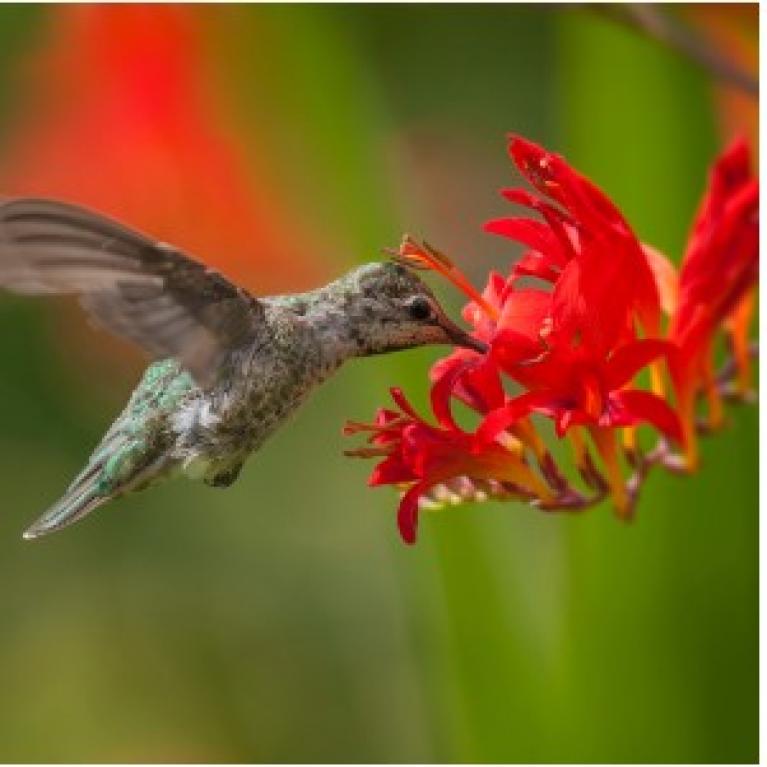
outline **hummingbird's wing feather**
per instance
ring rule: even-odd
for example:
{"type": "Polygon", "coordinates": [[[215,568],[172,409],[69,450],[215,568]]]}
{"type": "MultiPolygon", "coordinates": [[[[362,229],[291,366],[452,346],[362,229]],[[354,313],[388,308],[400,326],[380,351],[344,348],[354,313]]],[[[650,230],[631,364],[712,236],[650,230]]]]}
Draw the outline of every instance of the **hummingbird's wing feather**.
{"type": "Polygon", "coordinates": [[[77,294],[92,317],[102,326],[141,345],[153,356],[176,357],[203,388],[214,383],[221,362],[229,351],[247,342],[257,333],[264,309],[258,300],[217,273],[178,250],[86,209],[52,200],[19,198],[0,202],[0,287],[24,294],[77,294]]]}

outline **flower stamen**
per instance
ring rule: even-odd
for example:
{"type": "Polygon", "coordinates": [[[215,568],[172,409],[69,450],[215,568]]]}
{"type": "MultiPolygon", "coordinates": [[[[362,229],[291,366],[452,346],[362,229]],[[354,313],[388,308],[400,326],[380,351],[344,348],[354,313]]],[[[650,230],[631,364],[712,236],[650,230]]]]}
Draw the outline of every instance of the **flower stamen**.
{"type": "Polygon", "coordinates": [[[500,319],[500,312],[483,297],[449,258],[443,253],[427,243],[420,244],[409,235],[405,235],[398,251],[393,253],[388,251],[392,258],[410,268],[434,271],[447,279],[480,307],[490,319],[496,322],[500,319]]]}

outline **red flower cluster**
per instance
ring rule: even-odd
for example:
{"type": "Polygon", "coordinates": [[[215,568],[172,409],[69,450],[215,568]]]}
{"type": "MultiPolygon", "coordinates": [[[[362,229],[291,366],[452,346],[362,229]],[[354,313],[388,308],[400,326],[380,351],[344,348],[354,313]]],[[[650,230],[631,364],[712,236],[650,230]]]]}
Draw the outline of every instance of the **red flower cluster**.
{"type": "Polygon", "coordinates": [[[575,510],[595,504],[609,492],[620,516],[630,517],[641,481],[653,463],[675,470],[692,470],[696,464],[696,400],[702,391],[709,401],[709,427],[720,423],[722,382],[713,374],[712,343],[720,327],[731,337],[734,359],[728,370],[738,375],[738,393],[748,392],[748,330],[758,263],[758,182],[751,176],[748,150],[738,141],[716,163],[678,275],[667,258],[639,241],[622,215],[604,193],[559,157],[522,138],[512,137],[509,147],[511,158],[537,193],[521,189],[503,190],[504,198],[539,215],[510,217],[488,222],[485,230],[520,242],[528,249],[506,277],[494,272],[480,295],[441,252],[406,237],[397,256],[415,268],[432,269],[451,279],[470,299],[462,314],[490,349],[486,355],[459,348],[431,369],[431,403],[437,426],[420,419],[399,389],[392,392],[398,410],[380,410],[373,424],[348,423],[347,433],[370,431],[369,446],[349,454],[385,457],[372,474],[371,485],[393,484],[405,489],[398,516],[400,532],[408,543],[414,542],[419,509],[490,497],[523,499],[545,510],[575,510]],[[531,419],[534,413],[552,419],[559,437],[569,439],[587,494],[572,486],[547,450],[531,419]],[[480,416],[472,432],[459,427],[451,411],[457,400],[480,416]],[[641,451],[636,433],[638,424],[648,424],[660,435],[653,451],[641,451]],[[644,369],[649,369],[650,392],[635,383],[644,369]],[[591,457],[592,443],[600,460],[591,457]],[[684,458],[672,451],[681,447],[684,458]]]}

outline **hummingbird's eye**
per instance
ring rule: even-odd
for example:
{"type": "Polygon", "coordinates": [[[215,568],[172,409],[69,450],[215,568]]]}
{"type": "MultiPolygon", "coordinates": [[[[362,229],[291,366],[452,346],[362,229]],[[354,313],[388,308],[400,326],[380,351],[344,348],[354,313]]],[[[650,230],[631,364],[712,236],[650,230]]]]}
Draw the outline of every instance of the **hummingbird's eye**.
{"type": "Polygon", "coordinates": [[[434,316],[434,309],[431,302],[425,296],[417,296],[408,301],[407,308],[410,318],[417,321],[426,321],[434,316]]]}

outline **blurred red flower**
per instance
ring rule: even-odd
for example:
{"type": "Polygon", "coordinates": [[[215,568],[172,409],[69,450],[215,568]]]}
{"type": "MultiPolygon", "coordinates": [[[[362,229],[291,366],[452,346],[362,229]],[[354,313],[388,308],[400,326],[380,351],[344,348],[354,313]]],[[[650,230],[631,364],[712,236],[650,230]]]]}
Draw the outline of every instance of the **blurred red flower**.
{"type": "Polygon", "coordinates": [[[216,91],[216,76],[205,50],[206,30],[215,29],[212,10],[185,5],[74,5],[49,7],[49,42],[31,58],[24,89],[28,100],[6,144],[2,178],[3,193],[57,197],[90,206],[185,249],[259,292],[308,286],[323,272],[310,238],[293,214],[258,136],[242,137],[216,91]]]}

